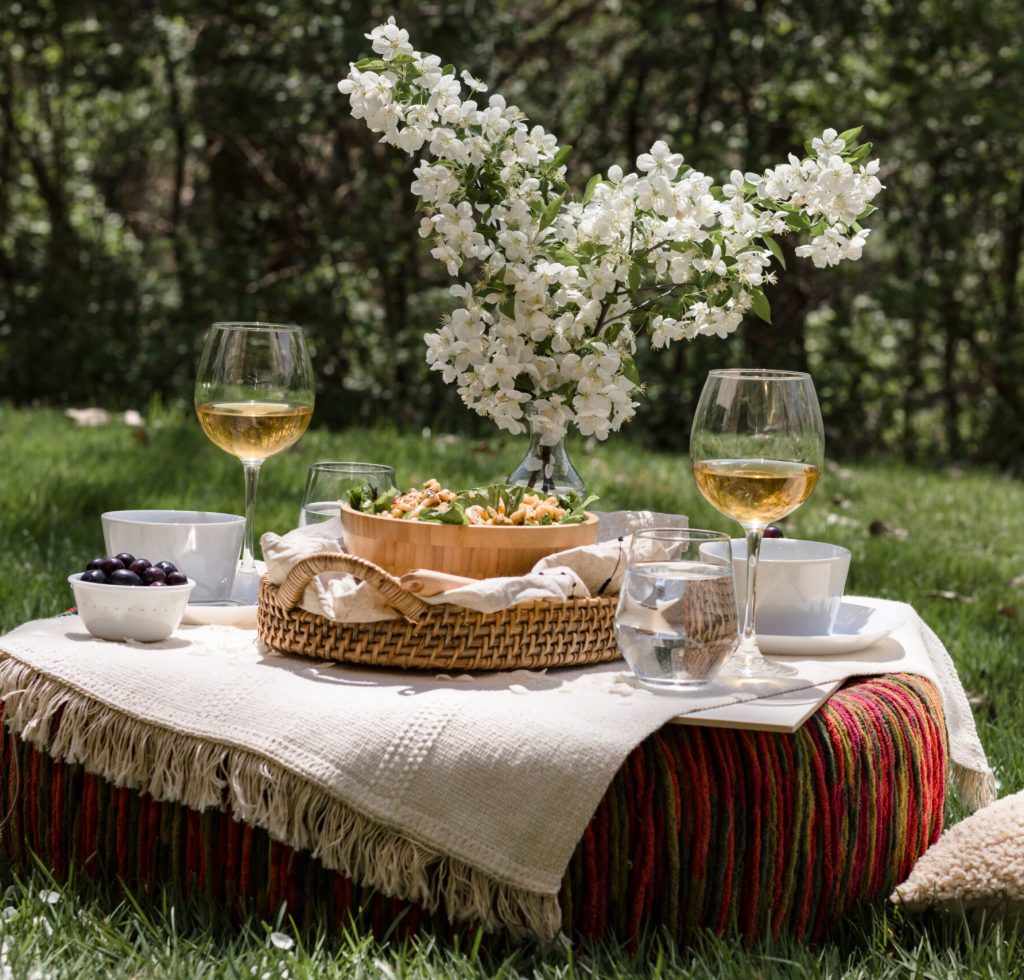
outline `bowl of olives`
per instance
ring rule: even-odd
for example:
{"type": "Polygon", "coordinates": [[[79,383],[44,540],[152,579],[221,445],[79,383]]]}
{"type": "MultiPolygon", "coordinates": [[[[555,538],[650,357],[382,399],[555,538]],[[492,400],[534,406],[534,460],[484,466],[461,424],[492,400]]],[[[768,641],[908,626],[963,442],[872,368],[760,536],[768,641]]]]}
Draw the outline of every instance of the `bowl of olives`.
{"type": "Polygon", "coordinates": [[[82,623],[91,634],[103,640],[154,642],[168,638],[180,624],[195,582],[189,578],[170,561],[162,560],[154,562],[125,553],[98,558],[89,562],[84,571],[71,575],[68,579],[82,623]]]}

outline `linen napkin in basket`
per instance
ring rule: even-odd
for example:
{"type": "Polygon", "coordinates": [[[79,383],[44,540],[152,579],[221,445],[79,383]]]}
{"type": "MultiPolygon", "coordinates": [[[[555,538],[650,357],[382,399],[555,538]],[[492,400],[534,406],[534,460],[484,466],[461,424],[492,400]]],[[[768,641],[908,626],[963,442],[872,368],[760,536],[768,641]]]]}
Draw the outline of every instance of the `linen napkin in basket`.
{"type": "MultiPolygon", "coordinates": [[[[451,603],[482,613],[492,613],[512,605],[535,600],[563,601],[567,599],[618,594],[626,564],[631,533],[646,527],[687,527],[686,516],[646,511],[599,512],[598,541],[593,545],[570,549],[541,559],[526,576],[488,578],[435,596],[421,597],[430,604],[451,603]]],[[[317,575],[306,589],[300,605],[304,610],[343,623],[368,623],[397,618],[400,614],[384,603],[376,589],[346,573],[334,572],[317,575]]],[[[345,551],[340,519],[294,529],[283,536],[267,532],[260,540],[270,579],[279,586],[295,563],[307,555],[321,551],[345,551]]]]}

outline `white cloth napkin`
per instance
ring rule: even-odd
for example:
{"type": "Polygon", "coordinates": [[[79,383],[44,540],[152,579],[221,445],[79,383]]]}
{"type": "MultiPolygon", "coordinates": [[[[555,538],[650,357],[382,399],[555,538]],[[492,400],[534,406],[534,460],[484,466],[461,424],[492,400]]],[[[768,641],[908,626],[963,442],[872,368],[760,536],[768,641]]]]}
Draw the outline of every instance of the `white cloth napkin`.
{"type": "MultiPolygon", "coordinates": [[[[600,512],[597,543],[561,552],[539,560],[528,575],[511,578],[489,578],[423,600],[431,604],[450,603],[484,613],[491,613],[514,604],[541,599],[556,600],[618,594],[628,555],[631,534],[645,527],[687,527],[686,516],[646,511],[600,512]]],[[[396,618],[400,615],[385,603],[373,587],[343,572],[318,574],[306,589],[300,606],[307,611],[343,623],[368,623],[396,618]]],[[[345,551],[341,522],[336,518],[326,522],[295,529],[282,536],[269,532],[260,539],[270,579],[279,586],[299,559],[319,551],[345,551]]]]}

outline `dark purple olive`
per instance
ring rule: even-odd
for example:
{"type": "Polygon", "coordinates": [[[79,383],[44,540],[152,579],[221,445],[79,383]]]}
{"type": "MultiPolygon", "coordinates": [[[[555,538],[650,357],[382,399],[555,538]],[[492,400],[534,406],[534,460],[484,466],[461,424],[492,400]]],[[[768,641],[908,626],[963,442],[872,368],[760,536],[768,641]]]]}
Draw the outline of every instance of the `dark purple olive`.
{"type": "Polygon", "coordinates": [[[81,577],[81,581],[99,584],[107,584],[107,576],[98,568],[91,568],[83,573],[81,577]]]}
{"type": "Polygon", "coordinates": [[[160,567],[148,566],[139,573],[144,585],[150,585],[157,584],[164,585],[166,577],[164,571],[160,567]]]}
{"type": "Polygon", "coordinates": [[[129,568],[135,560],[135,558],[132,554],[125,552],[116,555],[115,557],[122,562],[122,564],[125,568],[129,568]]]}
{"type": "Polygon", "coordinates": [[[89,571],[103,568],[102,564],[108,559],[101,557],[99,558],[95,558],[88,563],[85,569],[89,571]]]}
{"type": "Polygon", "coordinates": [[[147,587],[166,587],[166,582],[162,580],[155,580],[147,584],[147,587]]]}
{"type": "Polygon", "coordinates": [[[162,560],[154,563],[153,567],[159,568],[164,571],[165,576],[178,571],[177,567],[169,561],[162,560]]]}
{"type": "Polygon", "coordinates": [[[99,560],[97,567],[109,578],[115,571],[125,569],[124,564],[116,557],[107,557],[99,560]]]}
{"type": "Polygon", "coordinates": [[[182,573],[178,571],[173,571],[165,576],[165,585],[172,586],[186,585],[188,581],[187,577],[182,573]]]}
{"type": "Polygon", "coordinates": [[[781,528],[774,524],[770,524],[763,530],[763,538],[784,538],[785,536],[781,528]]]}
{"type": "Polygon", "coordinates": [[[136,574],[128,569],[121,568],[114,571],[108,578],[108,584],[123,586],[141,586],[143,583],[141,578],[136,574]]]}
{"type": "Polygon", "coordinates": [[[146,558],[138,558],[131,562],[127,567],[141,577],[145,570],[151,567],[151,563],[146,558]]]}

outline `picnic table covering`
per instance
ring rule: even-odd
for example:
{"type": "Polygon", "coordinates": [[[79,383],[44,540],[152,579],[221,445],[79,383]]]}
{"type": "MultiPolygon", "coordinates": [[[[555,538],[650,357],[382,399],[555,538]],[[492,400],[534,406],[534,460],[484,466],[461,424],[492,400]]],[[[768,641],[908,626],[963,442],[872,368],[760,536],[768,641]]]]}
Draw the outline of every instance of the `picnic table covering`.
{"type": "MultiPolygon", "coordinates": [[[[311,850],[323,864],[388,894],[447,911],[448,916],[551,938],[560,927],[557,891],[573,850],[620,764],[639,742],[679,713],[723,705],[742,696],[720,690],[671,698],[636,686],[621,663],[546,672],[517,671],[469,677],[374,671],[277,653],[261,645],[252,631],[217,625],[185,627],[156,645],[96,641],[73,616],[29,622],[0,638],[0,694],[9,728],[64,762],[79,763],[113,783],[197,809],[222,806],[295,848],[311,850]]],[[[958,676],[943,645],[909,605],[896,604],[906,622],[889,640],[857,655],[798,660],[800,678],[810,684],[858,675],[908,671],[928,677],[941,689],[947,721],[953,783],[967,804],[976,807],[994,797],[994,783],[958,676]]]]}

